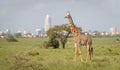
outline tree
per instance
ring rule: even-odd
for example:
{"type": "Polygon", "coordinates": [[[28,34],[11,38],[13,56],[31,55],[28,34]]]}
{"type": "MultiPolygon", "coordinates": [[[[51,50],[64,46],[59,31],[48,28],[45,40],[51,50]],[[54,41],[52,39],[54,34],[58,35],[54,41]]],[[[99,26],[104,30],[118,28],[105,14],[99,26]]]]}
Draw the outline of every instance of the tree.
{"type": "Polygon", "coordinates": [[[66,35],[60,34],[60,38],[59,36],[60,40],[61,43],[63,48],[65,48],[65,43],[66,45],[67,39],[69,34],[66,35]]]}
{"type": "MultiPolygon", "coordinates": [[[[59,25],[55,26],[54,27],[49,29],[47,32],[47,34],[49,37],[54,35],[54,37],[60,39],[60,41],[62,45],[63,48],[65,48],[65,43],[66,45],[67,39],[68,37],[71,32],[67,25],[62,25],[58,26],[59,25]]],[[[57,42],[57,41],[56,40],[56,42],[57,42]]]]}

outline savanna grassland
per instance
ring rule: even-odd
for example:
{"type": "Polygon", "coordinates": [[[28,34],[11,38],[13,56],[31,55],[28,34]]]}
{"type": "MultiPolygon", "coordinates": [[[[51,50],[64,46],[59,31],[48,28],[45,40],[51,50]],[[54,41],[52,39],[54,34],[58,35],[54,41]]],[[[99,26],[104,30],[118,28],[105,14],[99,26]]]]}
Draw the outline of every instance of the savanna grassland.
{"type": "MultiPolygon", "coordinates": [[[[46,38],[17,38],[18,42],[7,42],[6,39],[0,39],[0,70],[120,70],[120,38],[118,37],[102,37],[100,38],[93,38],[93,44],[94,52],[92,58],[92,62],[88,61],[88,63],[82,62],[80,60],[79,53],[77,56],[77,60],[76,64],[73,60],[74,56],[74,46],[73,41],[70,37],[67,42],[65,50],[64,48],[63,50],[60,44],[60,47],[58,49],[48,48],[49,49],[40,48],[43,42],[49,40],[46,38]]],[[[86,54],[86,47],[82,46],[82,51],[84,60],[85,62],[86,54]]]]}

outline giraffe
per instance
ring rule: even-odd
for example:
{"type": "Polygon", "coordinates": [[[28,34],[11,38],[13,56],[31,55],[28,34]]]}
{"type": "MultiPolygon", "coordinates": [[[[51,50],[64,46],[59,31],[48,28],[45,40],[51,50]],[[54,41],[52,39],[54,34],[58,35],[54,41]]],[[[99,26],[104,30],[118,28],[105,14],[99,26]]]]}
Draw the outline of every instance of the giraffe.
{"type": "Polygon", "coordinates": [[[64,18],[67,18],[69,22],[69,27],[71,31],[71,32],[73,35],[74,43],[75,47],[74,51],[75,57],[74,55],[74,60],[76,63],[76,57],[77,51],[80,55],[80,58],[83,63],[83,59],[81,49],[81,44],[84,43],[84,45],[85,45],[87,49],[87,53],[86,62],[87,62],[89,58],[91,61],[91,55],[93,52],[92,44],[92,40],[90,36],[86,35],[85,36],[82,32],[82,30],[81,30],[77,27],[75,25],[69,11],[65,14],[64,18]]]}

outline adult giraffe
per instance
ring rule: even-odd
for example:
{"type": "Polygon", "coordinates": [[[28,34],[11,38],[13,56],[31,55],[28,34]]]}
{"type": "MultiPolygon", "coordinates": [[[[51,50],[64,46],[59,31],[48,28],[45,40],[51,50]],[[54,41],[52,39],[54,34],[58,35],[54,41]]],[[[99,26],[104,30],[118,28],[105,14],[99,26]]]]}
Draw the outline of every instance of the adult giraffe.
{"type": "Polygon", "coordinates": [[[75,56],[74,59],[76,63],[76,58],[77,50],[79,52],[81,61],[83,61],[81,49],[81,44],[84,43],[84,44],[87,48],[87,53],[86,62],[87,62],[89,58],[91,61],[91,55],[93,52],[93,48],[91,47],[92,45],[92,41],[91,37],[86,35],[82,34],[82,32],[79,28],[75,26],[69,11],[68,11],[65,16],[65,18],[68,18],[69,22],[69,27],[74,37],[75,49],[74,54],[75,52],[75,56]]]}

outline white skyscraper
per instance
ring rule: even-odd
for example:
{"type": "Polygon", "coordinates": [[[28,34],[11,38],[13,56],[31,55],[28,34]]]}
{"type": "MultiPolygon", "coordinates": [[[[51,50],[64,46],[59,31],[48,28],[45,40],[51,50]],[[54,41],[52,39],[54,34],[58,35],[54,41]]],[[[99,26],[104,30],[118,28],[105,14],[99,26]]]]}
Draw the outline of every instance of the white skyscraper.
{"type": "Polygon", "coordinates": [[[6,29],[6,34],[10,34],[11,33],[10,29],[6,29]]]}
{"type": "Polygon", "coordinates": [[[45,32],[47,32],[51,26],[51,18],[48,14],[45,19],[45,27],[44,25],[45,32]]]}
{"type": "Polygon", "coordinates": [[[116,26],[115,28],[114,26],[110,28],[110,32],[112,35],[116,34],[117,31],[116,26]]]}
{"type": "Polygon", "coordinates": [[[36,29],[36,33],[37,35],[41,34],[41,29],[36,29]]]}

